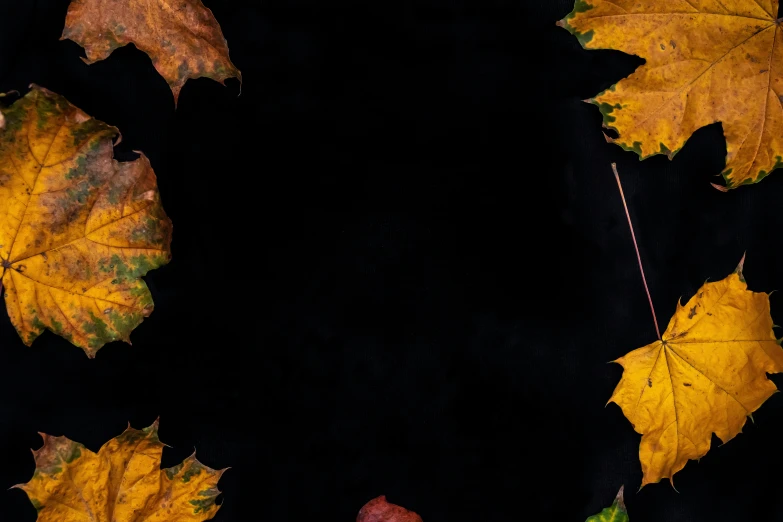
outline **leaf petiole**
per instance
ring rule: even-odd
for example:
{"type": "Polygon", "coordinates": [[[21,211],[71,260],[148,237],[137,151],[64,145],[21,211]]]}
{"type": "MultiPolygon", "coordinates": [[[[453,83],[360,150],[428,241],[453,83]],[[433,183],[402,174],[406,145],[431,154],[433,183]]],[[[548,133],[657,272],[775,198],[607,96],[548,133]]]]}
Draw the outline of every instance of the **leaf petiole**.
{"type": "Polygon", "coordinates": [[[660,340],[661,336],[650,292],[647,283],[634,231],[630,215],[622,187],[618,171],[615,163],[611,164],[617,182],[623,204],[631,233],[644,286],[650,306],[658,339],[660,340]]]}

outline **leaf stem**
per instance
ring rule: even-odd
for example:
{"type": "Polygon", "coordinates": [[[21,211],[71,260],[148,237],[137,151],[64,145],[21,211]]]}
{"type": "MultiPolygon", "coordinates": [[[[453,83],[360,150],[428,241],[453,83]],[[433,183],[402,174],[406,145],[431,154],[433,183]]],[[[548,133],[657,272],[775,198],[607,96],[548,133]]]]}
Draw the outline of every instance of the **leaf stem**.
{"type": "Polygon", "coordinates": [[[647,283],[636,238],[633,227],[630,215],[624,194],[616,164],[612,163],[611,165],[616,179],[623,204],[631,233],[644,286],[648,299],[654,322],[657,335],[660,341],[661,336],[650,292],[647,283]]]}

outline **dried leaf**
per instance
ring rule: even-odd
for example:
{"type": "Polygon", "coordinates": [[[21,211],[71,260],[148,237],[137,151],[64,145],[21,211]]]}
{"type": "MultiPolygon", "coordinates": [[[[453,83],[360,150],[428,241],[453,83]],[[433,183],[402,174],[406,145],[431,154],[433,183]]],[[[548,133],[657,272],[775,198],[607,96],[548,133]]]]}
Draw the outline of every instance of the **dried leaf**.
{"type": "Polygon", "coordinates": [[[160,469],[163,445],[158,438],[158,421],[144,430],[127,429],[124,433],[105,444],[96,454],[83,446],[64,437],[55,437],[43,434],[44,446],[34,453],[36,469],[30,482],[16,487],[25,491],[38,512],[38,522],[199,522],[212,518],[220,508],[214,502],[220,493],[216,485],[225,470],[216,471],[203,465],[193,455],[178,465],[167,469],[160,469]]]}
{"type": "Polygon", "coordinates": [[[726,166],[723,173],[728,188],[759,181],[773,170],[783,166],[783,107],[778,95],[783,92],[783,34],[777,20],[778,0],[576,0],[575,9],[559,24],[575,35],[585,49],[615,49],[644,58],[647,62],[630,76],[591,100],[602,112],[605,126],[618,132],[620,137],[612,141],[627,150],[634,150],[642,159],[657,154],[667,154],[671,159],[697,129],[716,122],[722,122],[727,148],[726,166]]]}
{"type": "Polygon", "coordinates": [[[393,504],[388,503],[385,496],[379,496],[366,504],[359,512],[356,522],[422,522],[422,519],[415,513],[393,504]]]}
{"type": "Polygon", "coordinates": [[[128,340],[131,332],[153,309],[152,297],[145,283],[140,278],[150,270],[166,264],[170,258],[171,224],[162,207],[154,173],[147,158],[143,156],[133,162],[119,163],[113,160],[112,138],[118,134],[118,130],[92,118],[60,96],[36,86],[25,97],[15,102],[5,113],[8,125],[0,134],[0,271],[6,306],[12,322],[25,343],[29,346],[46,328],[84,349],[91,358],[106,343],[116,340],[128,340]]]}
{"type": "Polygon", "coordinates": [[[85,49],[89,64],[105,59],[116,49],[131,43],[150,56],[155,68],[166,80],[172,89],[176,103],[181,89],[189,78],[209,77],[223,84],[226,78],[237,78],[241,81],[241,73],[230,60],[227,43],[213,14],[200,0],[157,0],[153,1],[133,0],[73,0],[69,7],[62,39],[73,40],[85,49]]]}
{"type": "Polygon", "coordinates": [[[629,522],[629,517],[624,502],[624,487],[621,487],[612,506],[603,510],[599,514],[589,517],[585,522],[629,522]]]}
{"type": "Polygon", "coordinates": [[[616,361],[624,367],[623,375],[610,400],[619,405],[636,431],[642,435],[639,455],[644,475],[642,486],[669,478],[683,468],[689,459],[699,459],[708,452],[713,432],[725,443],[740,433],[748,417],[777,390],[766,374],[783,372],[783,352],[774,335],[768,294],[750,292],[742,276],[741,263],[736,272],[723,280],[703,285],[684,307],[680,304],[660,340],[633,351],[616,361]]]}

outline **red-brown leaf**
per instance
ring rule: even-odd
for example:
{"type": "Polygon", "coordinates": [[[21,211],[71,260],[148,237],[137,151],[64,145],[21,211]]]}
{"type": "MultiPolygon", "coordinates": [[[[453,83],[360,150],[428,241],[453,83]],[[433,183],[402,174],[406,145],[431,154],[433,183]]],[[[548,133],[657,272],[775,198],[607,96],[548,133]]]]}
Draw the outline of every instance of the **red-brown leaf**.
{"type": "Polygon", "coordinates": [[[359,512],[356,522],[423,522],[420,516],[413,512],[396,505],[387,502],[385,496],[379,496],[366,504],[359,512]]]}

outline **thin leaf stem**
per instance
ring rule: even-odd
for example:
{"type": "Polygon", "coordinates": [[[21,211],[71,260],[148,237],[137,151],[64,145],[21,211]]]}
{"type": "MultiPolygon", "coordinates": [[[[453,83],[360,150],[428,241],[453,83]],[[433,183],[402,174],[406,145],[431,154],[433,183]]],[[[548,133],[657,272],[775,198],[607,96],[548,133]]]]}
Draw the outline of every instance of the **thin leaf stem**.
{"type": "Polygon", "coordinates": [[[660,341],[661,336],[651,296],[646,279],[637,242],[634,231],[630,215],[624,194],[616,164],[612,163],[611,165],[616,179],[623,204],[631,233],[644,286],[648,299],[654,322],[657,335],[660,341]]]}

